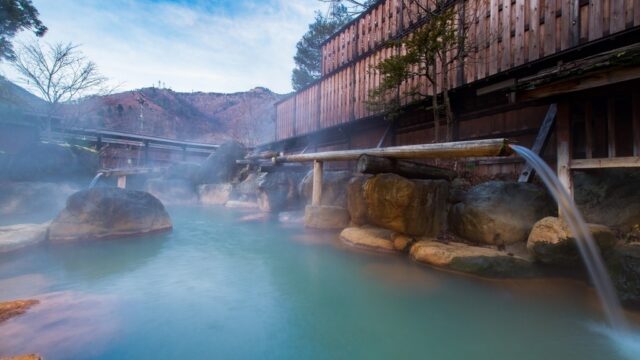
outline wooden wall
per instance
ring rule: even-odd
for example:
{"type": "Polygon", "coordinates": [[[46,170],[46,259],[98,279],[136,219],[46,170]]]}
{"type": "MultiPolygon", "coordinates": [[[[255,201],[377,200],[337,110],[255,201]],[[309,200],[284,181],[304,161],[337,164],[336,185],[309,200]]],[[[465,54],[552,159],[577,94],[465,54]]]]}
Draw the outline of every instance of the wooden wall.
{"type": "MultiPolygon", "coordinates": [[[[449,80],[456,87],[477,81],[575,47],[640,25],[640,1],[636,0],[459,0],[453,2],[459,14],[464,14],[464,22],[468,26],[466,39],[470,51],[462,64],[452,64],[449,80]]],[[[322,49],[322,64],[323,78],[306,89],[277,104],[277,141],[376,114],[367,105],[368,93],[380,85],[380,75],[371,68],[384,59],[401,50],[384,46],[389,40],[407,36],[424,21],[417,6],[406,0],[386,0],[380,2],[344,28],[325,43],[322,49]]],[[[401,92],[408,87],[421,86],[425,93],[434,94],[424,79],[416,77],[408,80],[402,87],[401,92]]],[[[415,99],[405,98],[402,104],[408,104],[415,99]]],[[[430,0],[420,0],[427,4],[430,0]]]]}

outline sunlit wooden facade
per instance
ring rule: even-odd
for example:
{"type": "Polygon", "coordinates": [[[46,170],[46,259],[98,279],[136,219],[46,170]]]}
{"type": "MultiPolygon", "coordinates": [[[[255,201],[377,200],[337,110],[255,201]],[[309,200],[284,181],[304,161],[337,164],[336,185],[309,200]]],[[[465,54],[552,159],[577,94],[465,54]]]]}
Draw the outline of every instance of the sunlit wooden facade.
{"type": "MultiPolygon", "coordinates": [[[[637,107],[640,69],[635,65],[565,78],[549,74],[564,64],[582,64],[581,59],[636,44],[640,38],[640,0],[461,0],[451,2],[461,17],[458,25],[463,26],[469,48],[463,61],[452,63],[448,74],[456,120],[454,140],[478,139],[495,136],[508,137],[531,146],[550,103],[559,103],[559,116],[567,116],[580,123],[609,128],[608,143],[615,142],[616,114],[622,124],[618,136],[637,133],[637,107]],[[587,98],[606,108],[602,119],[583,120],[585,114],[595,114],[587,108],[587,98]],[[537,81],[537,77],[549,77],[543,82],[537,81]],[[564,108],[576,110],[567,115],[564,108]]],[[[408,110],[393,126],[389,134],[387,120],[367,106],[368,92],[380,84],[380,75],[371,67],[400,50],[385,45],[391,40],[408,36],[425,21],[417,6],[406,0],[385,0],[379,2],[328,39],[322,47],[322,79],[276,104],[277,115],[276,142],[267,146],[287,152],[295,152],[311,146],[320,150],[373,147],[380,142],[399,145],[434,142],[433,120],[407,97],[401,100],[408,110]]],[[[486,174],[517,172],[521,164],[500,161],[479,160],[486,174]]],[[[425,79],[415,77],[407,80],[405,87],[420,86],[427,94],[435,94],[425,79]]],[[[628,145],[622,145],[624,154],[638,145],[632,135],[628,145]]],[[[576,140],[587,146],[584,134],[598,132],[579,130],[576,140]]],[[[589,147],[609,148],[613,145],[594,143],[591,137],[589,147]]],[[[554,161],[554,149],[547,154],[554,161]]],[[[594,152],[578,150],[586,156],[594,152]]]]}

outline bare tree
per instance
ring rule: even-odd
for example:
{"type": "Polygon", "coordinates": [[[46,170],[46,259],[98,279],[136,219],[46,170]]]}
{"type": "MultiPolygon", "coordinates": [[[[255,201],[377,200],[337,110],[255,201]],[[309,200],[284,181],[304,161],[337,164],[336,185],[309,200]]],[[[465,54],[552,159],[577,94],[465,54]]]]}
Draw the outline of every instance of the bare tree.
{"type": "Polygon", "coordinates": [[[49,104],[47,131],[51,131],[51,119],[57,112],[61,103],[77,100],[90,95],[99,95],[111,92],[107,87],[107,78],[100,74],[96,64],[85,57],[75,44],[67,43],[47,44],[43,47],[38,41],[30,44],[22,44],[16,53],[16,59],[13,65],[20,75],[20,79],[28,88],[37,93],[49,104]]]}

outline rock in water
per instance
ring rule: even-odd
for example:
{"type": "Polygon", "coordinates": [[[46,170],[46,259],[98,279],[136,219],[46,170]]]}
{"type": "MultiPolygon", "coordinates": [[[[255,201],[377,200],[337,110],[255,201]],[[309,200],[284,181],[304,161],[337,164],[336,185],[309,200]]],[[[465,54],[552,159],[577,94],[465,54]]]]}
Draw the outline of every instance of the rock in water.
{"type": "Polygon", "coordinates": [[[46,238],[46,234],[49,223],[42,224],[21,224],[5,226],[0,226],[0,253],[14,250],[26,246],[38,243],[42,241],[46,238]]]}
{"type": "Polygon", "coordinates": [[[205,184],[198,186],[198,194],[199,200],[201,204],[212,205],[223,205],[230,200],[233,189],[233,185],[226,183],[228,184],[205,184]]]}
{"type": "MultiPolygon", "coordinates": [[[[320,205],[327,205],[343,207],[347,208],[347,185],[352,176],[352,173],[348,171],[324,171],[322,178],[322,190],[321,194],[320,205]]],[[[309,204],[311,200],[313,187],[313,170],[310,170],[304,177],[299,186],[300,194],[309,204]]]]}
{"type": "Polygon", "coordinates": [[[555,204],[545,189],[532,184],[524,183],[496,181],[492,181],[475,186],[464,195],[463,201],[454,205],[449,214],[449,227],[452,232],[461,237],[482,244],[502,245],[526,241],[532,226],[539,220],[545,217],[555,215],[555,204]]]}
{"type": "Polygon", "coordinates": [[[0,302],[0,323],[9,319],[16,316],[23,314],[31,307],[39,303],[39,300],[14,300],[16,301],[0,302]]]}
{"type": "Polygon", "coordinates": [[[612,279],[622,301],[627,303],[640,304],[640,242],[630,242],[632,243],[619,244],[610,251],[605,258],[612,279]]]}
{"type": "Polygon", "coordinates": [[[347,185],[347,206],[352,222],[356,225],[363,225],[367,223],[367,204],[364,195],[364,185],[368,179],[372,177],[372,175],[359,175],[350,179],[347,185]]]}
{"type": "Polygon", "coordinates": [[[262,173],[258,180],[258,192],[257,201],[261,210],[267,212],[280,212],[297,205],[299,199],[297,191],[297,185],[301,175],[294,173],[280,172],[262,173]]]}
{"type": "Polygon", "coordinates": [[[411,256],[414,260],[437,267],[460,272],[489,277],[516,277],[529,276],[533,274],[533,268],[531,262],[521,257],[515,256],[493,249],[452,242],[446,244],[439,242],[428,240],[422,240],[413,245],[410,251],[411,256]]]}
{"type": "Polygon", "coordinates": [[[169,230],[173,227],[171,220],[162,203],[149,193],[110,187],[100,187],[81,191],[74,194],[67,200],[67,205],[52,222],[48,230],[48,237],[50,241],[57,242],[86,239],[116,238],[169,230]]]}
{"type": "Polygon", "coordinates": [[[574,178],[575,201],[587,221],[593,223],[602,224],[628,232],[635,226],[640,225],[640,172],[635,169],[624,169],[604,169],[585,171],[576,171],[574,178]]]}
{"type": "Polygon", "coordinates": [[[406,234],[418,236],[424,235],[435,236],[441,229],[445,219],[448,188],[447,182],[443,180],[409,180],[394,174],[379,174],[365,182],[364,191],[368,212],[368,220],[372,224],[406,234]]]}
{"type": "Polygon", "coordinates": [[[200,173],[198,177],[198,182],[201,184],[210,184],[231,182],[243,166],[236,164],[236,160],[242,160],[246,154],[246,149],[242,144],[236,141],[231,141],[223,144],[202,163],[200,173]]]}
{"type": "Polygon", "coordinates": [[[379,228],[368,226],[362,227],[350,227],[343,230],[340,235],[341,240],[355,246],[369,248],[386,251],[403,251],[413,242],[412,238],[406,236],[387,229],[379,228]]]}
{"type": "MultiPolygon", "coordinates": [[[[527,241],[527,248],[536,260],[546,264],[561,265],[573,265],[579,263],[580,259],[580,254],[576,244],[576,240],[565,222],[556,217],[546,217],[536,223],[533,227],[527,241]]],[[[614,233],[607,227],[603,225],[588,224],[590,231],[601,250],[606,250],[611,248],[615,245],[616,239],[614,233]]]]}
{"type": "Polygon", "coordinates": [[[347,210],[341,207],[324,205],[325,206],[315,206],[309,205],[305,207],[304,223],[306,227],[318,229],[343,229],[349,224],[349,214],[347,210]]]}

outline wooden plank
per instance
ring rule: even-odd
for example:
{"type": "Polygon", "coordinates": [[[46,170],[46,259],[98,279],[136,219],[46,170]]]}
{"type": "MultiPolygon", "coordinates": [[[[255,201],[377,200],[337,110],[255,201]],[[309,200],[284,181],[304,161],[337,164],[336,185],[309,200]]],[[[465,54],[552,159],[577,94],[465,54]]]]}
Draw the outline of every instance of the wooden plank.
{"type": "Polygon", "coordinates": [[[621,168],[640,167],[640,156],[631,156],[629,157],[603,158],[587,159],[575,159],[571,161],[571,169],[588,169],[611,168],[621,168]]]}
{"type": "MultiPolygon", "coordinates": [[[[557,110],[557,106],[555,103],[550,105],[531,149],[531,151],[538,155],[542,153],[547,143],[556,117],[557,110]]],[[[518,180],[520,182],[528,182],[532,179],[535,172],[532,166],[527,163],[522,171],[518,180]]]]}
{"type": "Polygon", "coordinates": [[[607,140],[608,157],[612,158],[616,156],[616,147],[615,124],[615,119],[616,115],[615,110],[615,103],[613,98],[609,98],[607,104],[607,136],[608,142],[607,140]]]}
{"type": "Polygon", "coordinates": [[[571,38],[572,30],[572,22],[573,18],[572,9],[572,2],[578,2],[578,0],[561,0],[561,5],[562,15],[560,18],[560,38],[561,50],[569,49],[572,45],[572,36],[571,38]]]}
{"type": "Polygon", "coordinates": [[[636,26],[640,26],[640,0],[633,0],[633,13],[634,11],[633,20],[633,25],[636,26]]]}
{"type": "Polygon", "coordinates": [[[624,30],[625,26],[625,17],[624,13],[625,11],[624,0],[610,0],[610,34],[612,34],[624,30]]]}
{"type": "Polygon", "coordinates": [[[585,150],[586,158],[591,159],[593,156],[593,107],[591,102],[587,102],[585,105],[585,150]]]}
{"type": "Polygon", "coordinates": [[[500,64],[500,68],[502,72],[510,68],[512,64],[511,51],[511,0],[503,0],[502,15],[502,30],[501,35],[502,54],[500,64]]]}
{"type": "Polygon", "coordinates": [[[556,50],[556,0],[546,0],[545,3],[544,24],[545,28],[544,45],[544,57],[553,54],[556,50]]]}
{"type": "Polygon", "coordinates": [[[632,94],[632,115],[633,137],[634,141],[633,152],[634,156],[640,156],[640,92],[634,91],[632,94]]]}
{"type": "Polygon", "coordinates": [[[535,60],[539,58],[539,45],[540,41],[539,36],[540,23],[539,2],[541,0],[530,0],[529,4],[530,6],[529,27],[528,60],[531,61],[535,60]]]}
{"type": "Polygon", "coordinates": [[[570,195],[573,196],[573,188],[570,163],[571,165],[571,150],[570,127],[570,122],[569,103],[561,103],[558,107],[556,126],[557,154],[557,174],[561,183],[570,195]]]}
{"type": "Polygon", "coordinates": [[[499,9],[499,0],[491,0],[491,13],[489,21],[490,21],[489,30],[489,41],[490,45],[489,50],[489,75],[493,75],[497,73],[499,65],[498,52],[498,39],[500,35],[499,30],[499,18],[500,14],[499,9]]]}
{"type": "Polygon", "coordinates": [[[524,40],[525,24],[525,8],[524,10],[525,1],[521,0],[516,2],[515,7],[515,34],[514,65],[517,66],[523,64],[525,60],[524,40]]]}

